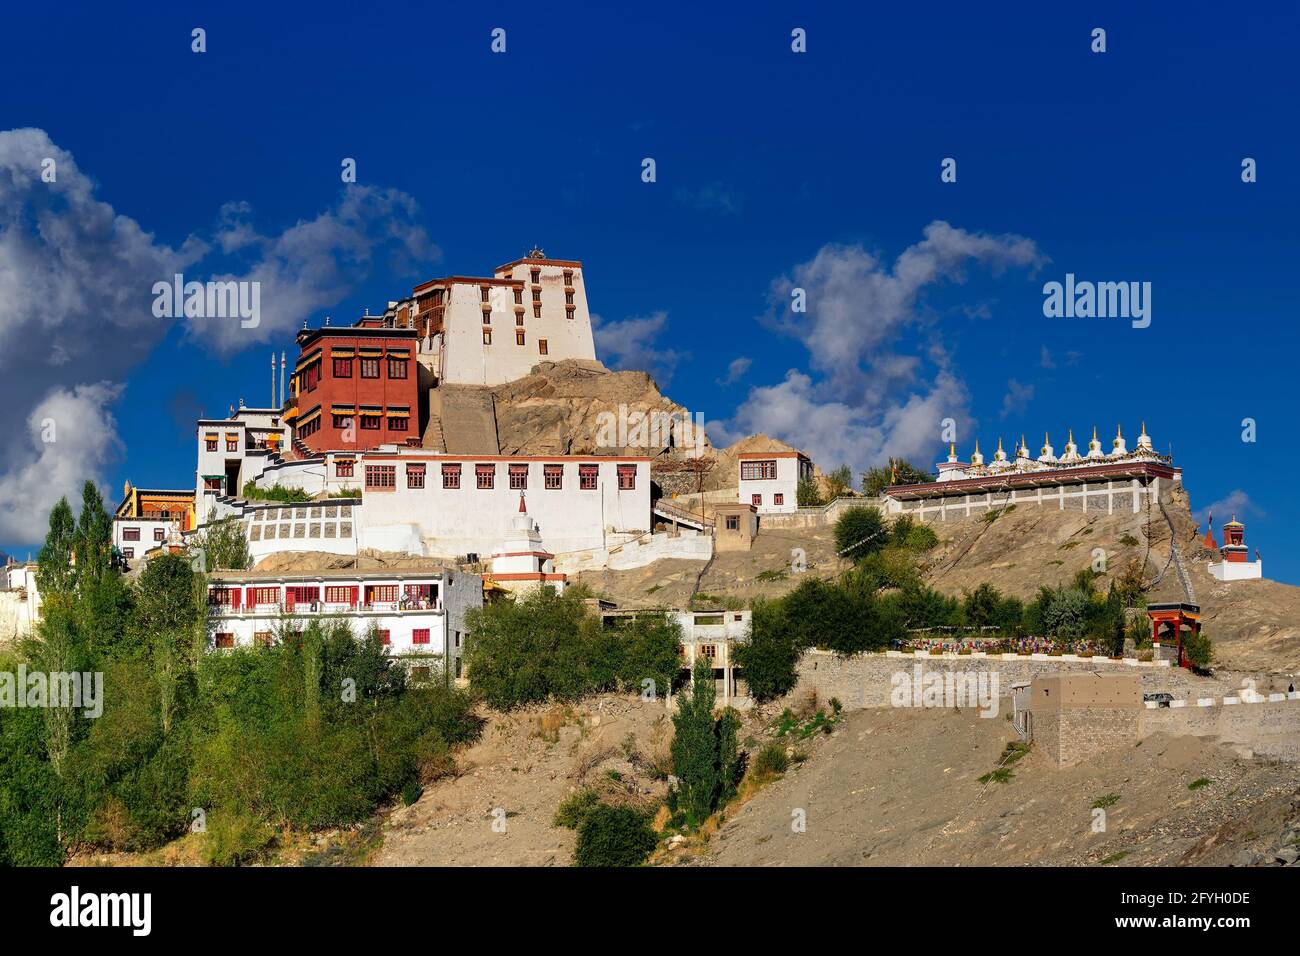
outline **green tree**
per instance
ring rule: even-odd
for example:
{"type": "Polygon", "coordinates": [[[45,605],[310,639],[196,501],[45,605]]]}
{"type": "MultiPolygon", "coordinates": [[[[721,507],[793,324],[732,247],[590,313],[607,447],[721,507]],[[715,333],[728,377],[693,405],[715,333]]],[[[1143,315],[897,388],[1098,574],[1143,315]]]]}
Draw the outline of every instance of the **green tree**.
{"type": "Polygon", "coordinates": [[[825,503],[818,489],[816,481],[810,477],[799,480],[796,489],[796,499],[799,507],[817,507],[825,503]]]}
{"type": "Polygon", "coordinates": [[[93,481],[85,481],[83,488],[83,503],[77,526],[74,544],[76,575],[79,589],[83,589],[89,584],[99,583],[110,574],[115,574],[111,562],[112,540],[112,520],[105,509],[102,497],[93,481]]]}
{"type": "Polygon", "coordinates": [[[597,805],[586,812],[579,826],[574,858],[576,865],[584,867],[616,867],[637,866],[644,862],[657,843],[657,838],[645,814],[632,807],[622,806],[597,805]]]}
{"type": "Polygon", "coordinates": [[[1210,666],[1214,658],[1214,652],[1212,642],[1205,634],[1203,630],[1192,630],[1184,632],[1182,643],[1184,655],[1188,662],[1195,668],[1203,670],[1210,666]]]}
{"type": "Polygon", "coordinates": [[[189,548],[193,556],[201,554],[204,571],[220,570],[247,570],[252,562],[247,539],[241,522],[233,516],[217,519],[214,510],[210,512],[203,529],[192,536],[189,548]]]}
{"type": "Polygon", "coordinates": [[[798,645],[785,617],[784,602],[780,600],[756,600],[751,611],[751,632],[748,640],[737,645],[734,651],[735,664],[740,668],[751,695],[758,701],[767,701],[783,695],[793,689],[797,681],[797,665],[804,649],[798,645]]]}
{"type": "Polygon", "coordinates": [[[835,523],[835,542],[838,555],[855,562],[880,550],[887,542],[889,534],[880,511],[873,507],[854,507],[843,512],[835,523]]]}
{"type": "Polygon", "coordinates": [[[848,464],[844,464],[825,475],[828,491],[828,497],[832,499],[849,494],[853,489],[853,480],[852,471],[848,464]]]}
{"type": "Polygon", "coordinates": [[[1000,591],[991,584],[984,582],[977,586],[975,590],[964,594],[962,610],[965,625],[972,628],[980,628],[996,624],[998,620],[998,613],[1002,598],[1000,591]]]}
{"type": "Polygon", "coordinates": [[[905,459],[895,459],[891,458],[885,466],[869,468],[862,476],[862,490],[869,497],[879,497],[885,488],[893,485],[926,483],[935,481],[934,475],[916,468],[905,459]]]}
{"type": "Polygon", "coordinates": [[[720,717],[714,718],[713,709],[717,697],[711,662],[702,656],[695,661],[691,687],[678,695],[677,710],[673,717],[674,735],[670,750],[674,775],[679,779],[672,801],[685,816],[688,827],[698,826],[734,794],[739,770],[739,760],[736,734],[739,722],[735,712],[728,707],[720,717]]]}
{"type": "Polygon", "coordinates": [[[39,552],[36,576],[43,603],[48,604],[64,596],[70,595],[75,585],[74,553],[77,541],[76,526],[71,509],[66,498],[62,498],[52,509],[49,518],[49,527],[44,545],[39,552]]]}

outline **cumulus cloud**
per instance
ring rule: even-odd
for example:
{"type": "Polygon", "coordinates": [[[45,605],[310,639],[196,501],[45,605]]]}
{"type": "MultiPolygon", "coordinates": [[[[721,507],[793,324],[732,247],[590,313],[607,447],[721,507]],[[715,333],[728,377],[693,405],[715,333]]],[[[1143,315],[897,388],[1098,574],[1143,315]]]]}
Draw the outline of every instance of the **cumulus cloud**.
{"type": "Polygon", "coordinates": [[[674,349],[657,347],[656,341],[667,326],[667,312],[657,311],[648,316],[607,322],[596,314],[591,314],[597,357],[610,368],[625,370],[642,370],[650,372],[660,386],[665,387],[670,383],[677,366],[685,354],[674,349]]]}
{"type": "Polygon", "coordinates": [[[748,370],[752,363],[752,359],[741,355],[729,363],[726,375],[715,380],[719,386],[729,386],[740,380],[748,370]]]}
{"type": "Polygon", "coordinates": [[[122,451],[110,405],[118,398],[122,386],[104,382],[52,390],[34,407],[27,419],[22,443],[26,453],[19,455],[19,463],[0,474],[0,538],[29,544],[42,540],[48,527],[48,512],[61,496],[68,496],[75,509],[79,506],[81,486],[87,478],[99,475],[122,451]]]}
{"type": "Polygon", "coordinates": [[[1236,488],[1224,497],[1195,512],[1195,519],[1204,526],[1210,514],[1214,516],[1216,523],[1221,527],[1224,522],[1230,520],[1234,514],[1240,518],[1248,516],[1264,516],[1264,511],[1252,501],[1247,492],[1236,488]]]}
{"type": "Polygon", "coordinates": [[[952,364],[947,344],[923,320],[924,293],[938,284],[964,282],[966,268],[975,264],[997,275],[1011,267],[1034,268],[1046,261],[1032,240],[1016,235],[995,236],[956,229],[943,221],[927,225],[922,240],[902,252],[890,266],[860,246],[829,244],[771,284],[768,311],[759,321],[800,341],[809,353],[809,370],[791,369],[779,385],[755,387],[730,421],[711,424],[711,432],[734,438],[760,430],[803,448],[825,467],[847,462],[857,471],[891,456],[913,458],[924,467],[940,439],[946,418],[955,421],[960,435],[970,429],[969,393],[952,364]],[[792,311],[795,290],[802,290],[806,312],[792,311]]]}
{"type": "Polygon", "coordinates": [[[75,406],[102,434],[92,442],[76,425],[60,424],[58,445],[35,444],[22,428],[0,433],[0,483],[6,490],[0,536],[21,545],[35,543],[43,534],[45,511],[26,513],[11,506],[18,499],[38,509],[62,496],[77,497],[85,478],[99,479],[118,442],[109,408],[127,375],[144,361],[177,322],[188,322],[187,331],[224,355],[284,335],[314,311],[338,302],[365,278],[371,265],[384,256],[397,263],[437,254],[421,229],[413,224],[414,201],[398,191],[350,186],[328,210],[279,232],[258,232],[247,202],[229,202],[219,210],[209,235],[191,234],[175,245],[162,242],[134,219],[96,197],[94,181],[41,129],[0,130],[0,398],[13,421],[30,422],[40,406],[54,400],[64,412],[75,406]],[[154,316],[154,285],[178,273],[188,280],[255,279],[262,283],[260,327],[242,330],[237,319],[173,319],[154,316]],[[18,480],[34,477],[41,488],[15,495],[18,480]],[[44,169],[53,169],[53,182],[42,177],[44,169]]]}

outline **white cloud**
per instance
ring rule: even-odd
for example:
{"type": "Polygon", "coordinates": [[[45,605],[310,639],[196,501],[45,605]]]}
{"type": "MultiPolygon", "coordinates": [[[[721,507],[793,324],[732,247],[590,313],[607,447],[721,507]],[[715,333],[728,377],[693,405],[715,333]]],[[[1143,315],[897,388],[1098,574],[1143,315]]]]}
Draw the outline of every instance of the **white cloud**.
{"type": "Polygon", "coordinates": [[[1035,386],[1031,384],[1023,386],[1017,379],[1012,379],[1007,382],[1008,390],[1004,396],[1000,414],[1000,418],[1005,419],[1014,413],[1023,413],[1034,396],[1035,386]]]}
{"type": "Polygon", "coordinates": [[[1208,516],[1213,515],[1218,526],[1231,519],[1234,514],[1239,518],[1247,516],[1264,516],[1264,511],[1255,504],[1244,490],[1235,489],[1223,498],[1218,500],[1195,512],[1195,518],[1200,524],[1205,524],[1208,516]]]}
{"type": "Polygon", "coordinates": [[[1010,267],[1036,267],[1045,260],[1032,240],[1015,235],[997,236],[968,232],[937,221],[925,228],[923,239],[901,253],[890,267],[860,246],[827,244],[813,258],[772,283],[764,323],[799,340],[808,349],[810,370],[790,370],[781,384],[753,388],[730,422],[710,424],[710,429],[731,440],[760,430],[808,451],[823,468],[847,462],[857,471],[891,456],[912,458],[919,467],[929,467],[946,419],[954,419],[960,435],[970,432],[969,393],[952,365],[948,345],[922,321],[922,299],[929,288],[943,282],[962,282],[966,265],[977,264],[996,274],[1010,267]],[[801,288],[806,296],[806,314],[791,311],[792,291],[801,288]]]}
{"type": "Polygon", "coordinates": [[[748,357],[740,356],[729,363],[726,375],[714,381],[720,386],[729,386],[740,380],[750,368],[753,360],[748,357]]]}
{"type": "Polygon", "coordinates": [[[660,387],[665,387],[670,383],[678,363],[685,354],[671,348],[657,348],[654,342],[667,326],[667,312],[657,311],[648,316],[607,322],[595,313],[591,315],[597,355],[603,363],[611,368],[625,370],[642,370],[650,372],[660,387]]]}
{"type": "Polygon", "coordinates": [[[148,357],[178,320],[153,315],[153,285],[180,272],[189,280],[256,279],[263,283],[260,328],[241,330],[238,320],[190,320],[189,331],[225,354],[291,333],[311,312],[337,303],[352,290],[380,255],[412,260],[436,254],[421,228],[413,225],[414,201],[398,191],[349,186],[329,210],[276,234],[263,235],[253,228],[248,203],[230,202],[220,208],[211,238],[190,234],[175,247],[159,241],[138,222],[95,197],[95,184],[42,129],[0,130],[0,400],[12,421],[28,421],[48,395],[72,400],[102,433],[93,440],[76,426],[60,426],[69,443],[56,449],[33,445],[21,428],[0,434],[0,483],[9,492],[1,505],[0,539],[26,545],[37,541],[17,533],[45,527],[46,513],[26,515],[11,505],[17,499],[38,508],[64,494],[78,495],[83,480],[96,477],[118,441],[107,406],[117,397],[116,386],[148,357]],[[22,493],[15,481],[34,475],[43,487],[22,493]],[[43,162],[54,160],[55,182],[42,181],[43,162]]]}
{"type": "Polygon", "coordinates": [[[102,382],[51,391],[39,402],[28,417],[20,463],[0,474],[0,539],[32,544],[43,540],[48,527],[48,512],[61,497],[67,496],[75,512],[79,511],[82,485],[87,478],[97,480],[122,449],[109,407],[120,395],[121,386],[102,382]]]}

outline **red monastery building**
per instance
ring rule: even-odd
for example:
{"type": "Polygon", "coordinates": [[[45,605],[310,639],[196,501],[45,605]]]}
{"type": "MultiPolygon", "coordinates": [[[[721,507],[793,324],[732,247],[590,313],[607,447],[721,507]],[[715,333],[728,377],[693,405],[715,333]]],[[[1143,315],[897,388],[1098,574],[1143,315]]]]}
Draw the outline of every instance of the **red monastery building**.
{"type": "Polygon", "coordinates": [[[353,327],[304,329],[296,337],[301,351],[292,378],[292,397],[283,417],[286,422],[292,422],[298,450],[313,454],[329,450],[366,450],[385,444],[419,443],[421,428],[416,350],[418,333],[415,329],[383,327],[381,317],[366,317],[353,327]]]}

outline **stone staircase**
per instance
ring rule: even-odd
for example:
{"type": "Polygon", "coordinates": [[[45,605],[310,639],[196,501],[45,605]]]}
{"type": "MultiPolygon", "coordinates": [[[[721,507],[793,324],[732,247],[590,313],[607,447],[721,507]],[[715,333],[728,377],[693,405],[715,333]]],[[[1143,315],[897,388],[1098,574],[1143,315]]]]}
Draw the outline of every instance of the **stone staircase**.
{"type": "Polygon", "coordinates": [[[424,449],[439,453],[446,453],[447,449],[440,416],[431,413],[422,435],[421,444],[424,449]]]}

